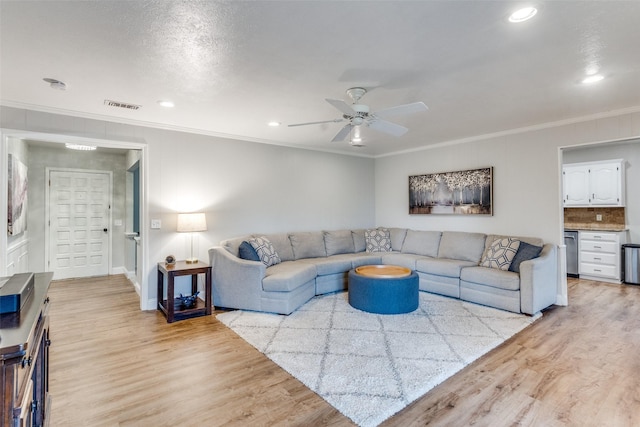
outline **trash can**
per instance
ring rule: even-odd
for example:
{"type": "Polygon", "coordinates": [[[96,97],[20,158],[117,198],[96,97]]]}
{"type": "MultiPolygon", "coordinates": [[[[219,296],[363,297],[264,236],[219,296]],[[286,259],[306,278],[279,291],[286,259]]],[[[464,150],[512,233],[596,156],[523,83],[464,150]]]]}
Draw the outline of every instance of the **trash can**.
{"type": "Polygon", "coordinates": [[[624,283],[635,284],[640,284],[640,244],[622,244],[622,271],[624,283]]]}

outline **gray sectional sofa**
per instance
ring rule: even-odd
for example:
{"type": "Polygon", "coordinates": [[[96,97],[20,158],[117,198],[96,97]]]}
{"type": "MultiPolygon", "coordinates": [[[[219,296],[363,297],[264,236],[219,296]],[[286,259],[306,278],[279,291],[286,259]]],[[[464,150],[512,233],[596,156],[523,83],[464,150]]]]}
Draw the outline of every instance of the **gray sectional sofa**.
{"type": "Polygon", "coordinates": [[[479,265],[486,257],[492,243],[506,236],[487,235],[480,233],[444,231],[423,231],[400,228],[379,228],[387,233],[391,242],[388,252],[366,252],[365,229],[331,231],[299,232],[244,236],[222,241],[221,246],[211,248],[209,252],[212,268],[212,292],[214,305],[219,307],[289,314],[315,296],[347,289],[347,275],[350,270],[361,265],[388,264],[405,266],[419,273],[419,290],[439,294],[518,313],[534,314],[555,303],[557,290],[557,250],[555,245],[545,244],[539,238],[514,237],[519,241],[542,249],[538,257],[520,262],[518,271],[506,271],[479,265]],[[241,244],[256,236],[264,236],[270,241],[281,262],[267,267],[263,262],[243,259],[238,256],[241,244]]]}

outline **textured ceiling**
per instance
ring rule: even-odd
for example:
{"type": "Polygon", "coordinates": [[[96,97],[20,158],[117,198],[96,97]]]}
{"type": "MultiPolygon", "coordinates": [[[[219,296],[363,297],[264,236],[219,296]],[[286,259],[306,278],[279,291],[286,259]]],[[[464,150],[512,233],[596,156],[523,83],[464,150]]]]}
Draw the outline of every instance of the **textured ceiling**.
{"type": "Polygon", "coordinates": [[[539,1],[540,13],[532,20],[518,25],[507,23],[506,16],[523,3],[508,1],[225,1],[0,1],[1,35],[0,103],[7,105],[129,122],[137,122],[262,142],[376,156],[443,142],[619,110],[640,108],[640,1],[539,1]],[[392,137],[364,128],[364,148],[353,148],[346,142],[329,142],[344,124],[334,123],[291,128],[286,124],[337,119],[342,115],[323,98],[346,99],[345,90],[358,85],[369,90],[361,101],[375,110],[421,100],[429,106],[429,111],[391,120],[411,129],[402,137],[392,137]],[[596,69],[607,77],[601,83],[586,86],[579,83],[587,71],[596,69]],[[105,99],[143,105],[137,112],[103,105],[105,99]],[[48,77],[66,82],[67,91],[52,90],[42,79],[48,77]],[[177,104],[172,110],[160,107],[156,102],[167,98],[177,104]],[[276,128],[266,126],[272,119],[284,124],[276,128]]]}

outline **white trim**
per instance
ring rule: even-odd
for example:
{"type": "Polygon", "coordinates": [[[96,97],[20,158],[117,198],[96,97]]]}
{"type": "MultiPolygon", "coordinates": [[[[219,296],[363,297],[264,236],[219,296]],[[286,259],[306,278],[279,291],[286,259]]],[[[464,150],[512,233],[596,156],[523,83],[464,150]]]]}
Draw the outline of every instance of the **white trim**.
{"type": "Polygon", "coordinates": [[[4,130],[0,129],[0,134],[2,137],[0,141],[0,161],[2,165],[0,168],[0,214],[3,218],[4,230],[0,231],[0,253],[5,254],[4,256],[0,256],[0,276],[7,276],[8,255],[7,219],[8,211],[8,166],[8,155],[9,135],[4,134],[4,130]]]}

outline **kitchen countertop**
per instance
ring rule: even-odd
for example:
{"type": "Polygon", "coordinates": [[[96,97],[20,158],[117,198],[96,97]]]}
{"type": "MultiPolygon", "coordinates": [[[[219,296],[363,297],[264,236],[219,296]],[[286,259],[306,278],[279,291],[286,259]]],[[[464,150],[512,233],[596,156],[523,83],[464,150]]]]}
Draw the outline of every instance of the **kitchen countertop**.
{"type": "Polygon", "coordinates": [[[625,225],[609,224],[595,225],[591,223],[564,223],[564,230],[574,230],[597,231],[608,231],[612,232],[627,231],[628,227],[625,225]]]}

